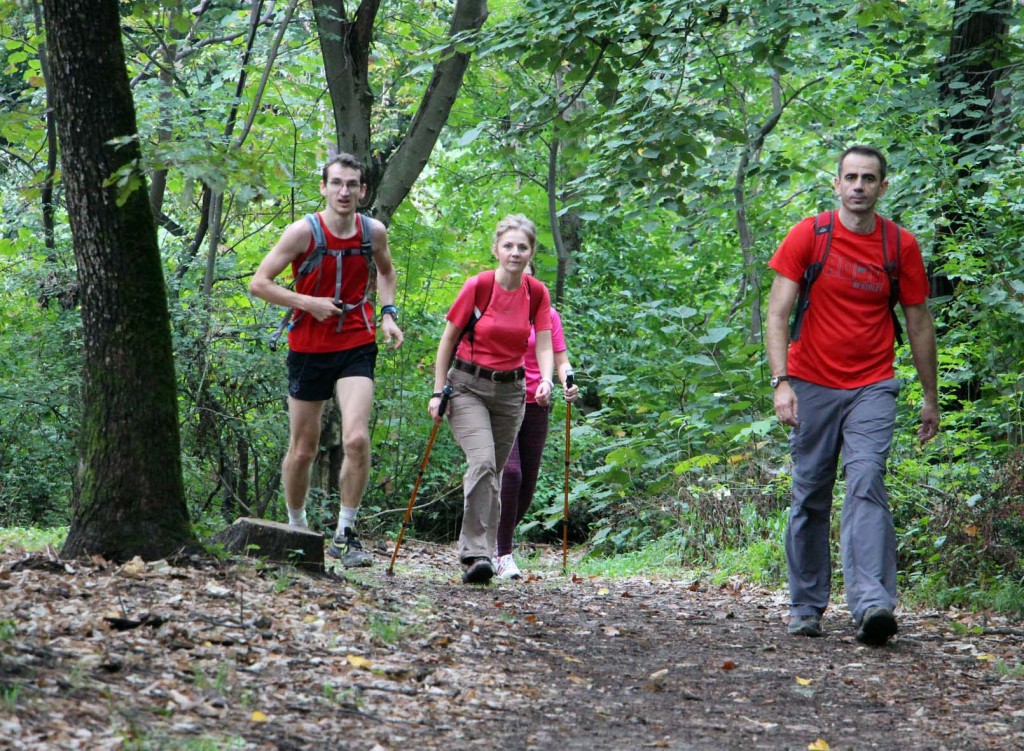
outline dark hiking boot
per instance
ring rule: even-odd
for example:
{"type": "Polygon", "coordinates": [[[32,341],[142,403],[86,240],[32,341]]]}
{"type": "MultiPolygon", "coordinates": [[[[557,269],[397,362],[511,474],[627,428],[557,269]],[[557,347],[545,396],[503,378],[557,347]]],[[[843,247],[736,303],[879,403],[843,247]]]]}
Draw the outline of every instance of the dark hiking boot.
{"type": "Polygon", "coordinates": [[[890,638],[898,632],[897,620],[891,610],[880,606],[867,608],[863,616],[855,637],[858,641],[871,646],[884,646],[890,638]]]}
{"type": "Polygon", "coordinates": [[[463,574],[463,583],[468,584],[488,584],[495,574],[495,569],[490,559],[486,557],[480,557],[474,559],[468,563],[463,574]]]}
{"type": "Polygon", "coordinates": [[[326,551],[328,556],[339,559],[344,567],[367,567],[372,565],[372,555],[363,550],[361,543],[353,529],[346,527],[342,535],[336,536],[326,551]]]}
{"type": "Polygon", "coordinates": [[[819,617],[811,615],[803,616],[791,616],[787,630],[790,635],[813,637],[820,637],[825,634],[821,626],[821,622],[819,617]]]}

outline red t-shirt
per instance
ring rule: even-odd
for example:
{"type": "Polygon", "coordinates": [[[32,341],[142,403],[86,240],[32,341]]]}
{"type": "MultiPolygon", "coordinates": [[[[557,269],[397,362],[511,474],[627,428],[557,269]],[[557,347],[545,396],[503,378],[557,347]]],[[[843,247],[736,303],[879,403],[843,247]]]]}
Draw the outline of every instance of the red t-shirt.
{"type": "MultiPolygon", "coordinates": [[[[878,217],[873,233],[866,235],[854,233],[843,226],[836,212],[832,243],[824,269],[811,287],[810,304],[803,319],[800,339],[789,346],[787,372],[795,377],[830,388],[850,389],[857,388],[894,377],[894,332],[888,306],[890,283],[884,267],[881,234],[882,220],[878,217]]],[[[770,261],[769,266],[782,275],[799,283],[807,266],[818,259],[814,230],[814,217],[809,217],[792,228],[770,261]]],[[[926,302],[929,286],[919,246],[913,235],[901,228],[901,245],[899,261],[900,304],[917,305],[926,302]]],[[[886,249],[891,261],[896,253],[895,237],[887,237],[886,249]]]]}
{"type": "MultiPolygon", "coordinates": [[[[374,342],[376,333],[373,305],[368,299],[361,308],[352,309],[343,318],[333,317],[321,322],[311,315],[301,312],[289,333],[289,346],[292,351],[307,353],[324,353],[344,351],[374,342]],[[342,324],[338,331],[339,320],[342,324]]],[[[299,293],[313,296],[334,298],[335,294],[337,262],[342,261],[342,278],[341,301],[352,304],[362,299],[369,280],[369,263],[365,256],[358,254],[339,259],[325,253],[318,269],[297,281],[295,289],[299,293]]],[[[361,242],[361,224],[356,220],[356,233],[350,238],[338,238],[331,233],[321,216],[316,214],[325,234],[328,250],[359,249],[361,242]]],[[[298,276],[298,269],[315,247],[315,240],[311,238],[307,252],[292,263],[292,276],[298,276]]]]}
{"type": "MultiPolygon", "coordinates": [[[[468,336],[464,337],[457,351],[458,358],[495,370],[510,370],[524,366],[524,359],[531,330],[530,319],[530,293],[526,279],[516,290],[506,291],[495,281],[490,300],[480,320],[475,324],[474,343],[469,342],[468,336]]],[[[447,319],[461,330],[469,321],[475,305],[477,275],[466,281],[447,315],[447,319]]],[[[543,296],[537,312],[534,328],[539,331],[552,329],[550,299],[548,289],[539,281],[533,285],[543,296]]]]}

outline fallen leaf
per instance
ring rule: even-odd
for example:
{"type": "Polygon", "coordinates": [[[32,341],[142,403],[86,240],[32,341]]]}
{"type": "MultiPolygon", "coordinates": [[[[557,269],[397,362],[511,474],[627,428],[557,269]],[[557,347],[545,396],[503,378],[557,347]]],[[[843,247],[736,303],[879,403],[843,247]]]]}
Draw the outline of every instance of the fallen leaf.
{"type": "Polygon", "coordinates": [[[735,669],[737,666],[735,662],[731,660],[726,660],[721,666],[723,670],[729,671],[735,669]]]}
{"type": "Polygon", "coordinates": [[[252,712],[251,719],[254,722],[267,722],[268,718],[266,714],[262,712],[257,710],[252,712]]]}
{"type": "Polygon", "coordinates": [[[352,667],[369,670],[372,666],[372,662],[368,659],[359,655],[349,654],[347,656],[347,660],[352,667]]]}
{"type": "Polygon", "coordinates": [[[599,596],[603,596],[608,595],[610,590],[606,587],[602,587],[597,590],[597,595],[599,596]]]}
{"type": "Polygon", "coordinates": [[[803,686],[807,686],[813,684],[811,679],[804,678],[797,676],[795,680],[797,684],[803,686]]]}
{"type": "Polygon", "coordinates": [[[669,671],[668,669],[661,669],[650,674],[644,688],[650,691],[660,691],[664,689],[665,680],[668,675],[669,671]]]}
{"type": "Polygon", "coordinates": [[[134,557],[134,558],[123,565],[119,571],[124,575],[133,578],[140,576],[146,571],[146,564],[139,555],[134,557]]]}
{"type": "Polygon", "coordinates": [[[830,747],[828,743],[823,739],[820,738],[808,745],[808,751],[830,751],[830,747]]]}

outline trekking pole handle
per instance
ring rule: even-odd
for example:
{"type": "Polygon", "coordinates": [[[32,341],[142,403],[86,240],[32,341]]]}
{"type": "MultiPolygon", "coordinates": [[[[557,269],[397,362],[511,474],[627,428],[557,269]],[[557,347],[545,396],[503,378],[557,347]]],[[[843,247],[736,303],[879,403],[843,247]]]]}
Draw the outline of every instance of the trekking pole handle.
{"type": "Polygon", "coordinates": [[[572,369],[568,369],[566,372],[565,383],[565,389],[568,390],[574,386],[574,373],[572,369]]]}
{"type": "Polygon", "coordinates": [[[451,385],[446,383],[441,393],[440,402],[438,408],[438,413],[439,417],[443,417],[448,403],[453,391],[451,385]]]}

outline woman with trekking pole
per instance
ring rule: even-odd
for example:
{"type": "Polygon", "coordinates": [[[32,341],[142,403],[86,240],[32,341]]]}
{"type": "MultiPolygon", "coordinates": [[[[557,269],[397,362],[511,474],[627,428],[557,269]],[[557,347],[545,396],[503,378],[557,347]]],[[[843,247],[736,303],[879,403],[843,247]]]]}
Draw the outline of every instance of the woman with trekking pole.
{"type": "Polygon", "coordinates": [[[453,435],[466,456],[467,468],[463,478],[464,515],[457,549],[465,584],[487,584],[495,574],[494,564],[500,508],[500,477],[524,416],[526,391],[525,358],[531,327],[536,333],[536,355],[540,380],[535,393],[536,403],[547,406],[551,398],[553,362],[550,297],[545,285],[525,272],[536,250],[536,227],[527,217],[518,214],[504,217],[495,229],[492,253],[498,261],[498,267],[468,279],[448,312],[446,325],[438,346],[433,393],[428,409],[435,422],[442,419],[440,408],[446,385],[452,387],[447,416],[453,435]]]}
{"type": "MultiPolygon", "coordinates": [[[[526,382],[526,401],[524,418],[501,476],[501,510],[498,528],[495,564],[498,579],[519,579],[522,575],[513,555],[513,538],[515,529],[525,516],[533,500],[549,425],[550,404],[540,404],[535,397],[541,378],[536,352],[536,333],[531,331],[525,358],[526,382]]],[[[566,402],[571,403],[579,396],[579,389],[572,380],[573,370],[569,360],[560,318],[556,310],[551,308],[551,335],[553,351],[554,371],[562,384],[566,402]]],[[[532,276],[536,271],[532,260],[526,272],[532,276]]]]}

